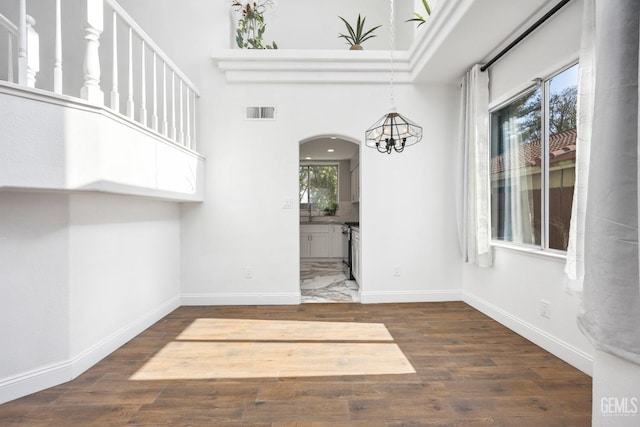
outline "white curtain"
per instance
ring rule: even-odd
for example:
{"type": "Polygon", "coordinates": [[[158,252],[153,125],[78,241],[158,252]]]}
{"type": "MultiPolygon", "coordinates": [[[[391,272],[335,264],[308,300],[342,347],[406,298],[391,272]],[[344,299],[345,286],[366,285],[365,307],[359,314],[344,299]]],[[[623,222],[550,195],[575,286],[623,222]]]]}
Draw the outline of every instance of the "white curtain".
{"type": "Polygon", "coordinates": [[[475,65],[465,76],[462,82],[461,109],[459,130],[460,140],[460,153],[462,170],[460,174],[463,178],[458,190],[459,213],[459,234],[462,251],[465,262],[483,267],[490,267],[493,263],[491,248],[490,226],[491,222],[490,211],[489,162],[489,116],[488,109],[489,89],[488,73],[480,71],[480,65],[475,65]]]}
{"type": "Polygon", "coordinates": [[[584,254],[584,277],[582,303],[577,324],[598,350],[607,352],[640,365],[640,282],[638,240],[638,113],[639,95],[638,91],[640,44],[640,2],[636,0],[596,0],[595,43],[596,48],[594,99],[588,194],[585,217],[584,254]]]}
{"type": "Polygon", "coordinates": [[[508,128],[503,134],[508,135],[508,149],[505,153],[509,159],[508,173],[505,174],[505,187],[510,190],[505,195],[505,203],[509,214],[505,216],[505,223],[504,228],[509,231],[511,241],[532,244],[536,243],[533,219],[534,215],[531,197],[531,191],[534,187],[533,176],[530,172],[531,168],[520,164],[519,159],[524,156],[522,152],[524,146],[518,122],[521,117],[511,117],[506,124],[508,128]]]}
{"type": "Polygon", "coordinates": [[[584,273],[584,254],[585,218],[592,130],[595,77],[595,0],[584,0],[582,34],[579,63],[577,138],[576,178],[574,190],[566,265],[565,269],[566,279],[566,288],[569,293],[578,294],[582,292],[584,273]]]}

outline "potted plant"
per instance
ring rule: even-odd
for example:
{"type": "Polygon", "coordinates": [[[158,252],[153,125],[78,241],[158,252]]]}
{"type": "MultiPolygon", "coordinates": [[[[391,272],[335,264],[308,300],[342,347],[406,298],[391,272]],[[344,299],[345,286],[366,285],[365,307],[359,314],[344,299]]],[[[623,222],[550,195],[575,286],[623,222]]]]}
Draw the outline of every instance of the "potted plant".
{"type": "Polygon", "coordinates": [[[404,22],[410,22],[414,21],[420,23],[416,26],[418,27],[425,23],[426,19],[426,17],[430,16],[431,12],[430,8],[427,2],[427,0],[422,0],[422,3],[425,9],[426,15],[427,16],[423,16],[417,12],[414,12],[414,18],[410,19],[404,22]]]}
{"type": "Polygon", "coordinates": [[[324,215],[327,216],[335,216],[338,206],[338,205],[335,201],[331,201],[324,209],[324,215]]]}
{"type": "Polygon", "coordinates": [[[253,1],[243,2],[234,0],[232,6],[237,12],[241,12],[241,16],[238,22],[238,26],[236,30],[236,42],[238,47],[246,49],[276,49],[278,48],[275,42],[271,44],[263,45],[263,35],[266,29],[266,25],[264,17],[264,13],[268,7],[273,5],[272,0],[253,1]]]}
{"type": "Polygon", "coordinates": [[[338,37],[340,38],[344,38],[350,46],[350,50],[362,50],[362,43],[367,40],[371,38],[376,36],[373,32],[377,29],[381,27],[381,25],[372,28],[365,32],[364,27],[366,17],[362,19],[359,13],[356,24],[355,30],[350,23],[342,17],[338,16],[344,23],[348,31],[348,34],[344,34],[340,33],[338,37]]]}

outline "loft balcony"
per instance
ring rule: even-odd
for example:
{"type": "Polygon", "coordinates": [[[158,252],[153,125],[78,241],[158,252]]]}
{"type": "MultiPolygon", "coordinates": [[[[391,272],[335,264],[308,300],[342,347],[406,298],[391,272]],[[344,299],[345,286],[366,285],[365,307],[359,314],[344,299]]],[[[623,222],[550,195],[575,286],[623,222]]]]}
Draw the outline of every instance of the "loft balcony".
{"type": "Polygon", "coordinates": [[[73,0],[42,2],[22,0],[5,0],[0,6],[0,189],[84,191],[101,191],[181,201],[201,201],[205,158],[197,152],[199,90],[115,0],[73,0]]]}

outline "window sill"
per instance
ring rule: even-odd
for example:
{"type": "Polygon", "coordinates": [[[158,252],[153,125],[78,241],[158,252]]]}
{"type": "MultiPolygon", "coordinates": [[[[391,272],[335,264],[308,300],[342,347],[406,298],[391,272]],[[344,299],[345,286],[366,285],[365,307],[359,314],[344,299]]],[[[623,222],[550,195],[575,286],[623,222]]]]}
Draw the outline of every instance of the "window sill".
{"type": "Polygon", "coordinates": [[[566,262],[566,253],[564,252],[549,250],[544,250],[539,248],[496,241],[492,241],[491,246],[500,250],[505,250],[519,253],[537,257],[546,259],[555,260],[559,262],[566,262]]]}

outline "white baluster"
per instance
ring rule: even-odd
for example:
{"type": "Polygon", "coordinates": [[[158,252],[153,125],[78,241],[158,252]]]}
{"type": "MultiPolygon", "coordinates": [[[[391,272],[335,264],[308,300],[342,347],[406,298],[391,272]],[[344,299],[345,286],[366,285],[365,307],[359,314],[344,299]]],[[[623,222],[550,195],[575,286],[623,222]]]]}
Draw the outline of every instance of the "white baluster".
{"type": "Polygon", "coordinates": [[[114,10],[112,18],[113,35],[112,45],[113,43],[112,52],[112,79],[111,102],[111,107],[114,111],[119,112],[120,110],[119,93],[118,56],[117,29],[117,15],[114,10]]]}
{"type": "Polygon", "coordinates": [[[192,109],[193,113],[192,115],[193,119],[192,120],[191,145],[191,149],[195,151],[197,147],[196,130],[196,116],[197,118],[196,111],[196,94],[194,91],[192,101],[192,109]]]}
{"type": "Polygon", "coordinates": [[[8,65],[7,63],[8,69],[8,75],[7,80],[10,82],[14,83],[14,74],[13,51],[13,36],[11,32],[8,32],[8,44],[7,48],[8,56],[8,65]]]}
{"type": "Polygon", "coordinates": [[[27,15],[27,86],[34,88],[36,83],[36,76],[39,71],[39,36],[34,28],[36,21],[31,15],[27,15]]]}
{"type": "Polygon", "coordinates": [[[141,45],[141,98],[140,117],[140,121],[143,125],[147,126],[147,120],[146,97],[146,59],[145,55],[146,45],[144,40],[142,40],[141,45]]]}
{"type": "Polygon", "coordinates": [[[152,97],[153,101],[152,112],[152,128],[154,131],[158,131],[158,114],[157,91],[157,55],[155,51],[153,53],[153,86],[152,97]]]}
{"type": "Polygon", "coordinates": [[[87,101],[101,105],[104,105],[104,95],[100,87],[100,77],[101,73],[99,57],[99,42],[100,36],[103,30],[103,0],[86,0],[87,8],[87,22],[84,28],[85,34],[85,56],[83,69],[84,73],[84,84],[81,91],[81,97],[87,101]]]}
{"type": "Polygon", "coordinates": [[[161,131],[162,135],[168,136],[167,108],[167,90],[166,67],[166,62],[163,61],[163,109],[162,107],[163,113],[163,117],[161,131]]]}
{"type": "Polygon", "coordinates": [[[133,64],[132,41],[133,36],[132,33],[132,29],[133,28],[129,27],[128,40],[128,90],[126,108],[126,114],[130,119],[134,119],[134,109],[135,107],[133,97],[133,64]]]}
{"type": "Polygon", "coordinates": [[[179,87],[179,121],[180,119],[179,126],[179,140],[180,144],[184,145],[184,137],[185,139],[184,130],[184,116],[183,93],[183,82],[181,78],[179,81],[180,86],[179,87]]]}
{"type": "Polygon", "coordinates": [[[61,0],[56,0],[55,9],[56,7],[55,16],[55,42],[54,65],[54,92],[58,94],[62,94],[62,79],[63,75],[62,64],[62,47],[61,24],[61,0]]]}
{"type": "Polygon", "coordinates": [[[172,70],[171,87],[172,112],[171,117],[171,129],[170,138],[175,141],[177,136],[176,129],[176,109],[175,86],[175,71],[172,70]]]}
{"type": "Polygon", "coordinates": [[[190,117],[190,95],[191,91],[189,87],[187,85],[186,88],[186,127],[185,146],[189,148],[191,147],[191,135],[190,131],[191,125],[190,127],[191,122],[190,117]]]}
{"type": "Polygon", "coordinates": [[[26,86],[27,84],[27,70],[28,66],[27,57],[27,23],[26,4],[26,0],[20,0],[19,6],[18,39],[18,84],[26,86]]]}

